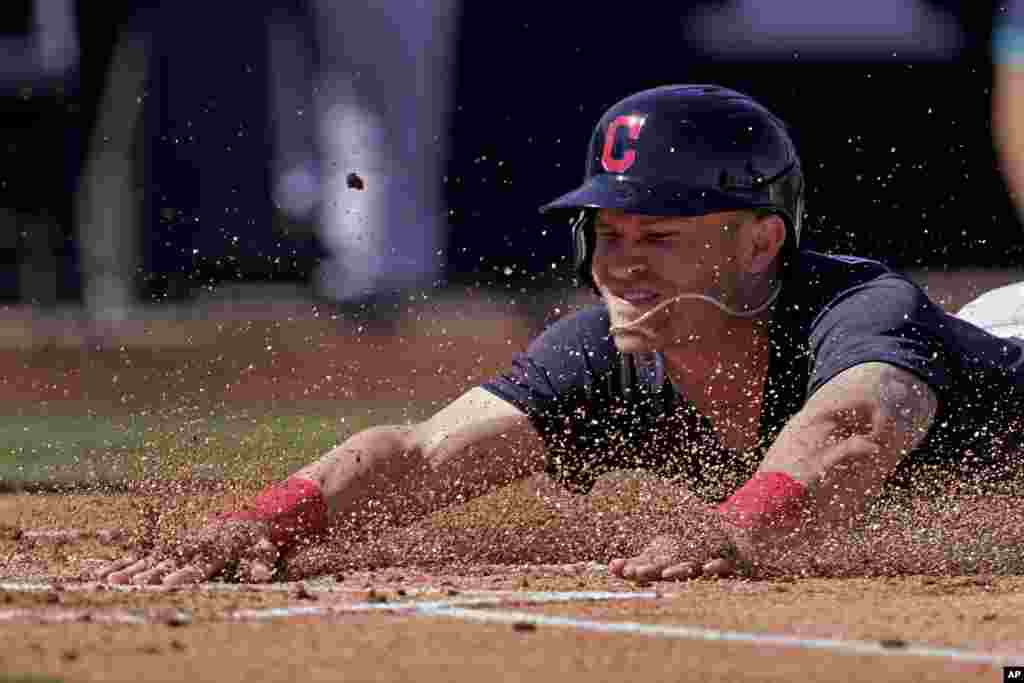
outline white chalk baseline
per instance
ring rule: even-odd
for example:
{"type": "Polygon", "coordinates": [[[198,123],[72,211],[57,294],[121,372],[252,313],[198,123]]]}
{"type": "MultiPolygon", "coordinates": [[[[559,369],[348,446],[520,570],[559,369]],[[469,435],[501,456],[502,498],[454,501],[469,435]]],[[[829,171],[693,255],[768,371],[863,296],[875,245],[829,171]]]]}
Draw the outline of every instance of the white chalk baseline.
{"type": "MultiPolygon", "coordinates": [[[[297,605],[271,608],[236,610],[225,614],[225,619],[246,621],[373,612],[399,612],[414,616],[455,619],[480,623],[507,624],[530,624],[536,627],[566,628],[590,632],[810,650],[828,651],[845,655],[916,657],[993,666],[1024,665],[1024,653],[980,652],[912,644],[802,637],[779,634],[728,631],[689,626],[661,625],[625,621],[607,622],[500,609],[504,604],[545,604],[652,599],[664,597],[656,592],[574,592],[466,591],[460,597],[434,601],[406,601],[360,602],[345,604],[297,605]]],[[[77,621],[89,614],[88,622],[148,624],[149,620],[137,610],[29,610],[21,608],[0,610],[0,622],[20,621],[27,618],[46,621],[46,613],[52,614],[52,621],[77,621]]],[[[238,586],[233,584],[205,584],[194,589],[214,592],[245,590],[280,592],[295,591],[295,585],[238,586]]],[[[52,584],[20,583],[0,583],[0,590],[17,591],[44,591],[55,589],[52,584]]],[[[306,584],[309,593],[348,593],[365,595],[366,591],[306,584]]],[[[161,587],[107,586],[108,590],[161,592],[161,587]]],[[[59,590],[95,590],[96,584],[70,584],[61,586],[59,590]]],[[[409,596],[436,593],[437,589],[406,589],[409,596]]]]}

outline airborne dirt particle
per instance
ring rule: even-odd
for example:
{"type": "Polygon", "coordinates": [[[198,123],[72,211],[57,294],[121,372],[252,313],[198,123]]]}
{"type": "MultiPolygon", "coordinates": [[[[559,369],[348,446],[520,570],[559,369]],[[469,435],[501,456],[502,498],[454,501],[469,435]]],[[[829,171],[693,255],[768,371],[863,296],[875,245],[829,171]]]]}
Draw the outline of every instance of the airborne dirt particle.
{"type": "Polygon", "coordinates": [[[157,617],[158,622],[170,627],[175,628],[190,625],[193,621],[192,616],[189,612],[171,608],[161,612],[157,617]]]}
{"type": "Polygon", "coordinates": [[[902,639],[894,638],[887,638],[879,641],[880,646],[887,649],[899,649],[907,647],[908,643],[902,639]]]}
{"type": "Polygon", "coordinates": [[[346,177],[346,184],[349,189],[362,190],[365,188],[365,183],[361,176],[354,172],[350,172],[346,177]]]}

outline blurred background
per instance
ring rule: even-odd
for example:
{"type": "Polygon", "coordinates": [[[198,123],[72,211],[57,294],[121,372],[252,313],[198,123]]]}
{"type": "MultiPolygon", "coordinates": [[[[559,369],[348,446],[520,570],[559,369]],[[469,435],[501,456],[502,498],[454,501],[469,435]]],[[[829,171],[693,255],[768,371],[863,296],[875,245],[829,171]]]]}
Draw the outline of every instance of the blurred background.
{"type": "Polygon", "coordinates": [[[995,141],[1012,138],[1012,112],[992,125],[997,80],[1015,76],[1014,9],[998,3],[925,0],[723,0],[630,6],[602,3],[461,3],[456,0],[253,0],[247,3],[3,0],[0,13],[0,482],[11,486],[70,477],[118,478],[130,473],[164,477],[187,460],[189,477],[221,460],[245,461],[257,441],[272,475],[304,462],[362,425],[419,418],[502,367],[545,323],[589,299],[568,278],[569,231],[541,223],[536,207],[579,183],[591,128],[604,109],[631,92],[667,83],[713,82],[749,93],[789,122],[802,155],[808,187],[805,245],[813,249],[872,257],[914,274],[942,304],[954,309],[985,289],[1024,278],[1024,235],[995,141]]]}

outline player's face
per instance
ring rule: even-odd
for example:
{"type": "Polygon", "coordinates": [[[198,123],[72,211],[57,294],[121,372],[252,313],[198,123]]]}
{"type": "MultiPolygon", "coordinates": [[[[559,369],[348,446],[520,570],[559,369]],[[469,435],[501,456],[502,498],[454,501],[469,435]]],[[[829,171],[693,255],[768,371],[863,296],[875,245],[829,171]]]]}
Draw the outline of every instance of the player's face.
{"type": "MultiPolygon", "coordinates": [[[[646,216],[602,209],[594,220],[596,241],[593,259],[592,275],[608,307],[612,327],[633,321],[663,302],[680,293],[704,294],[720,300],[729,300],[740,275],[738,263],[740,248],[737,228],[747,219],[739,212],[718,213],[695,217],[646,216]]],[[[649,351],[698,341],[713,316],[717,323],[721,318],[718,309],[699,301],[683,300],[660,310],[631,330],[614,331],[616,345],[623,352],[649,351]]]]}

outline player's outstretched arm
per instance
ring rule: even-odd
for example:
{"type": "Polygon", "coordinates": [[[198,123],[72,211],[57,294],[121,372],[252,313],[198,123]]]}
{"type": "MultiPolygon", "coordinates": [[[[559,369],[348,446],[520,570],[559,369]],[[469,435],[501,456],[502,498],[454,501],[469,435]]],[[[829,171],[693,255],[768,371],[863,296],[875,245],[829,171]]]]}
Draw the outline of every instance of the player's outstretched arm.
{"type": "Polygon", "coordinates": [[[861,512],[896,468],[900,461],[923,441],[934,420],[939,400],[929,385],[910,372],[886,363],[870,362],[847,369],[822,386],[782,430],[752,479],[718,509],[726,519],[746,532],[752,542],[768,542],[802,528],[808,531],[847,521],[861,512]]]}
{"type": "Polygon", "coordinates": [[[794,541],[856,516],[879,490],[901,460],[925,438],[936,413],[937,399],[932,389],[913,374],[886,363],[865,363],[844,371],[822,386],[780,432],[754,476],[716,510],[709,508],[703,536],[720,539],[718,551],[707,550],[694,557],[692,538],[661,537],[637,557],[611,560],[611,573],[632,580],[686,579],[694,577],[732,575],[745,564],[755,564],[785,536],[794,541]]]}
{"type": "Polygon", "coordinates": [[[132,555],[108,564],[97,573],[97,578],[113,583],[176,584],[206,580],[221,571],[230,562],[239,562],[239,576],[250,581],[269,581],[279,557],[297,544],[323,533],[334,520],[376,519],[391,523],[407,523],[457,501],[475,497],[541,469],[543,461],[543,446],[523,412],[481,388],[474,388],[423,423],[411,426],[380,426],[357,433],[318,460],[262,492],[244,508],[217,518],[181,547],[145,556],[132,555]]]}

